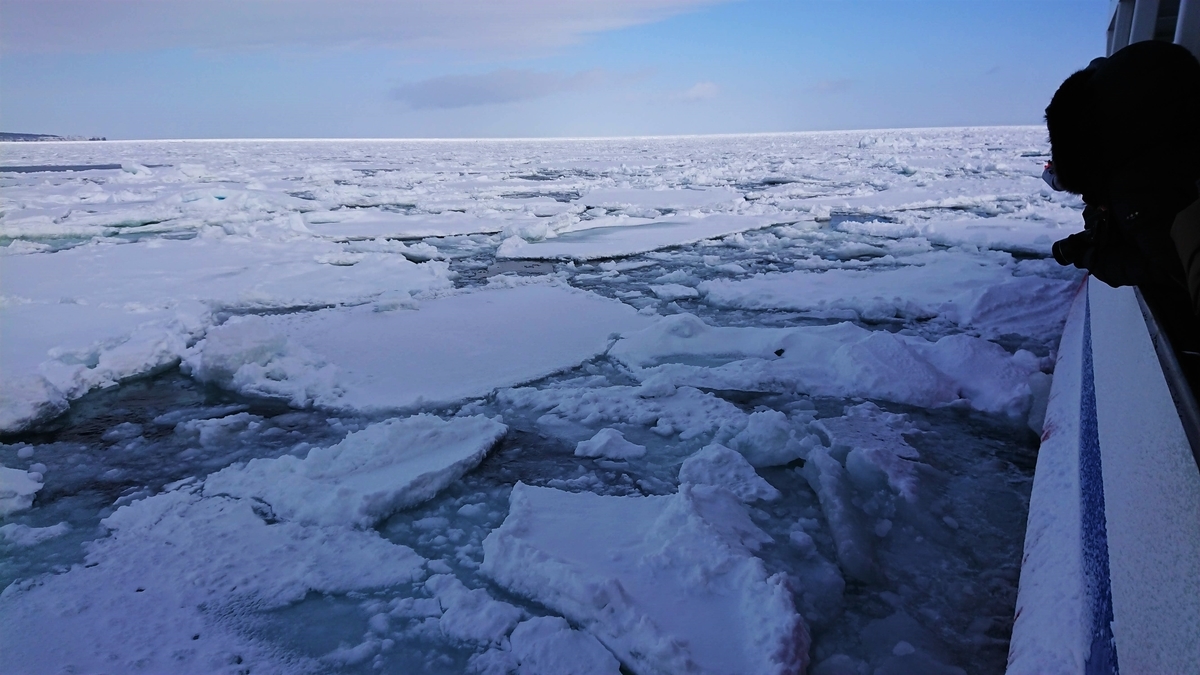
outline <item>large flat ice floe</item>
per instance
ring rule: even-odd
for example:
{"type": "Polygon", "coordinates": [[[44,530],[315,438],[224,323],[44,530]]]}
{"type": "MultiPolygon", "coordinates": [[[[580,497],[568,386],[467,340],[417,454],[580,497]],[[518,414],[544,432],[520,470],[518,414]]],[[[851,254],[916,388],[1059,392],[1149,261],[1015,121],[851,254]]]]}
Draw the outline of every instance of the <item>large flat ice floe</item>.
{"type": "Polygon", "coordinates": [[[657,497],[611,497],[519,485],[513,489],[508,519],[484,541],[484,572],[515,592],[532,598],[585,627],[635,672],[650,675],[688,673],[784,675],[805,672],[810,637],[793,604],[791,591],[782,575],[769,575],[754,552],[771,538],[754,525],[738,498],[721,488],[685,485],[677,495],[657,497]]]}
{"type": "Polygon", "coordinates": [[[184,358],[184,367],[195,377],[251,394],[283,398],[295,405],[370,412],[447,404],[539,378],[578,365],[606,351],[614,335],[646,325],[647,319],[628,306],[593,294],[556,285],[536,284],[452,295],[423,302],[414,310],[369,306],[286,315],[237,317],[214,329],[184,358]]]}
{"type": "Polygon", "coordinates": [[[444,262],[416,264],[401,256],[376,254],[347,255],[337,245],[296,236],[292,231],[275,227],[255,237],[214,233],[191,241],[156,240],[131,244],[83,246],[50,254],[5,257],[0,265],[0,286],[4,295],[0,307],[0,431],[16,431],[65,410],[67,400],[177,363],[188,346],[227,313],[294,310],[333,305],[360,304],[377,299],[410,305],[414,294],[446,289],[450,284],[444,262]]]}

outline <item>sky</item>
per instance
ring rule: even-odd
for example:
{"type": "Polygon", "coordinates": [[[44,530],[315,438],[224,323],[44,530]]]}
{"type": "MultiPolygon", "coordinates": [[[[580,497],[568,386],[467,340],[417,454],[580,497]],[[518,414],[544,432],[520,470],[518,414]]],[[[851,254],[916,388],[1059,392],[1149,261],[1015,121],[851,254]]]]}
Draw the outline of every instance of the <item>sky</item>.
{"type": "Polygon", "coordinates": [[[1062,79],[1103,53],[1109,0],[0,0],[0,131],[128,138],[273,138],[554,137],[732,133],[1041,123],[1044,107],[1062,79]]]}

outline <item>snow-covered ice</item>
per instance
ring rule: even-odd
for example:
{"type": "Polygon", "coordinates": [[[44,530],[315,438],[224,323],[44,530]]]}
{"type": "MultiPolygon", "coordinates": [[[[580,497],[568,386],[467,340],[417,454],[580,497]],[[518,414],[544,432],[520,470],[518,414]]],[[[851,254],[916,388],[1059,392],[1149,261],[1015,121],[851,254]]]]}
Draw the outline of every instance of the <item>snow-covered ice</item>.
{"type": "Polygon", "coordinates": [[[666,379],[675,384],[755,391],[785,390],[823,396],[865,397],[928,407],[960,402],[988,412],[999,412],[1023,418],[1033,405],[1033,388],[1041,379],[1041,361],[1027,350],[1010,354],[996,344],[980,338],[959,334],[946,336],[932,342],[924,338],[870,330],[848,322],[831,325],[790,328],[713,327],[691,314],[681,313],[662,318],[656,324],[626,336],[612,351],[613,356],[631,369],[640,380],[666,379]]]}
{"type": "Polygon", "coordinates": [[[744,280],[717,280],[702,282],[692,293],[703,293],[708,302],[719,306],[798,310],[825,316],[871,321],[943,318],[979,330],[989,337],[1012,333],[1050,338],[1062,331],[1061,308],[1078,284],[1065,279],[1048,279],[1038,276],[1017,276],[995,264],[995,254],[975,256],[948,256],[930,253],[908,256],[896,267],[877,269],[846,268],[758,275],[744,280]]]}
{"type": "Polygon", "coordinates": [[[450,404],[472,397],[484,396],[497,388],[534,380],[578,365],[606,351],[613,336],[649,322],[629,306],[592,294],[556,285],[534,284],[449,295],[399,309],[386,303],[343,309],[328,309],[302,314],[236,317],[213,329],[185,355],[182,366],[195,377],[250,394],[282,398],[301,408],[307,405],[372,412],[450,404]]]}
{"type": "Polygon", "coordinates": [[[747,502],[761,499],[772,500],[781,496],[779,491],[758,475],[751,464],[740,454],[718,443],[714,443],[700,450],[684,461],[680,468],[679,477],[680,484],[715,485],[720,486],[728,490],[740,499],[747,502]]]}
{"type": "Polygon", "coordinates": [[[809,637],[782,574],[768,576],[760,560],[751,554],[771,539],[752,522],[737,497],[720,487],[683,485],[675,496],[605,496],[532,487],[518,483],[512,493],[509,515],[504,524],[485,539],[483,572],[519,594],[527,595],[588,629],[635,672],[658,674],[701,672],[728,675],[739,673],[798,673],[806,666],[809,637]]]}
{"type": "Polygon", "coordinates": [[[101,672],[760,673],[1003,672],[1033,464],[1058,339],[1079,275],[1049,260],[1050,243],[1079,229],[1081,202],[1040,182],[1048,148],[1041,128],[978,128],[681,138],[517,141],[194,141],[0,144],[0,654],[0,673],[101,672]]]}
{"type": "Polygon", "coordinates": [[[1,597],[5,627],[0,639],[8,672],[98,672],[106,670],[191,673],[231,671],[241,664],[271,663],[272,649],[238,630],[236,625],[246,614],[271,610],[302,600],[309,592],[342,593],[410,582],[422,576],[424,560],[407,547],[393,544],[370,532],[276,520],[254,500],[201,495],[199,490],[183,488],[144,499],[120,508],[102,523],[109,534],[89,544],[85,561],[64,572],[9,585],[1,597]]]}
{"type": "Polygon", "coordinates": [[[575,456],[586,457],[604,457],[612,459],[630,459],[643,456],[646,451],[645,446],[634,444],[624,438],[619,430],[608,428],[598,432],[591,438],[576,445],[575,456]]]}
{"type": "Polygon", "coordinates": [[[0,385],[0,429],[14,432],[61,410],[60,401],[75,399],[89,391],[177,364],[188,346],[229,316],[334,306],[355,306],[371,302],[415,307],[412,294],[450,288],[444,262],[416,264],[399,255],[345,253],[339,246],[306,237],[297,240],[292,230],[281,233],[272,224],[258,224],[259,236],[229,235],[216,225],[192,241],[154,240],[125,244],[97,242],[50,254],[5,257],[0,265],[0,288],[4,289],[0,367],[6,375],[0,385]]]}
{"type": "Polygon", "coordinates": [[[481,417],[466,417],[445,421],[430,415],[422,415],[385,421],[352,433],[333,447],[312,449],[303,460],[287,455],[274,459],[259,459],[210,475],[205,482],[204,493],[257,500],[269,507],[273,517],[305,523],[370,527],[398,510],[426,501],[480,462],[507,429],[503,424],[481,417]]]}
{"type": "Polygon", "coordinates": [[[762,228],[782,222],[778,218],[744,215],[718,215],[690,218],[671,217],[624,225],[617,222],[607,226],[572,231],[554,238],[529,241],[516,236],[506,239],[495,252],[501,258],[594,260],[629,256],[659,249],[682,245],[762,228]]]}
{"type": "Polygon", "coordinates": [[[0,465],[0,516],[6,516],[12,513],[29,508],[32,504],[35,494],[42,488],[42,477],[37,472],[11,468],[0,465]]]}

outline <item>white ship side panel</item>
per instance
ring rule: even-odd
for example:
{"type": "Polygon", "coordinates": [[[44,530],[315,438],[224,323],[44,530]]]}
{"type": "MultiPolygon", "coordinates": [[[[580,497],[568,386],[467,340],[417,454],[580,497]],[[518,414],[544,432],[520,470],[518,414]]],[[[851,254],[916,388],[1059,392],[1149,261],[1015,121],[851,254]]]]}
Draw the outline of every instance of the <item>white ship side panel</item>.
{"type": "Polygon", "coordinates": [[[1101,453],[1114,621],[1113,629],[1120,670],[1124,675],[1200,672],[1200,475],[1132,287],[1115,289],[1091,278],[1090,289],[1097,418],[1101,453]]]}
{"type": "Polygon", "coordinates": [[[1060,343],[1032,492],[1018,596],[1007,671],[1009,675],[1073,675],[1082,673],[1088,647],[1087,635],[1090,625],[1083,581],[1080,508],[1079,427],[1083,335],[1087,298],[1086,287],[1081,287],[1069,314],[1060,343]]]}

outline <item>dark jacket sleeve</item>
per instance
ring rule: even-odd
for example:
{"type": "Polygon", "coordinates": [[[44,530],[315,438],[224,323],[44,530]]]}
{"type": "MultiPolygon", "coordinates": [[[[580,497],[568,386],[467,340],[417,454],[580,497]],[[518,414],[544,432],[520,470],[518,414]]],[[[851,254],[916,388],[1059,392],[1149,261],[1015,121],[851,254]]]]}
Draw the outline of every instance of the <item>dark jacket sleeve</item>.
{"type": "Polygon", "coordinates": [[[1117,222],[1109,210],[1089,205],[1084,211],[1085,229],[1081,240],[1087,244],[1079,247],[1079,251],[1073,263],[1078,267],[1088,271],[1099,280],[1113,287],[1142,285],[1158,281],[1154,264],[1146,254],[1138,238],[1139,233],[1136,227],[1130,227],[1125,223],[1117,222]]]}
{"type": "Polygon", "coordinates": [[[1186,275],[1187,288],[1192,302],[1193,312],[1200,317],[1200,198],[1177,214],[1173,222],[1170,233],[1186,275]]]}

